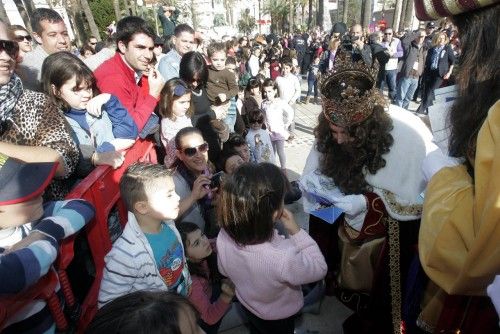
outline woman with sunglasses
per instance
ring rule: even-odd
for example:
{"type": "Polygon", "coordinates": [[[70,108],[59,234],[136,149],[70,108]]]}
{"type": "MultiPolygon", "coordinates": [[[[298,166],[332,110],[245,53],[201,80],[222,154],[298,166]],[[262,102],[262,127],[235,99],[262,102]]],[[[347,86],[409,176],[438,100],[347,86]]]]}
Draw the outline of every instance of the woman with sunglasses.
{"type": "Polygon", "coordinates": [[[19,47],[19,53],[18,57],[20,63],[21,62],[25,54],[32,51],[33,50],[32,43],[32,37],[27,30],[23,27],[19,25],[11,25],[9,28],[11,32],[15,35],[15,39],[18,43],[19,47]]]}
{"type": "Polygon", "coordinates": [[[193,127],[187,127],[180,130],[175,137],[176,155],[176,160],[172,166],[175,170],[173,177],[176,193],[180,196],[179,213],[177,220],[178,223],[187,222],[191,222],[197,225],[206,234],[211,237],[216,235],[212,229],[216,225],[213,216],[212,193],[214,189],[210,188],[212,169],[209,165],[208,156],[208,150],[209,146],[198,129],[193,127]]]}
{"type": "Polygon", "coordinates": [[[67,124],[62,114],[50,103],[45,95],[24,89],[21,80],[14,72],[18,58],[19,46],[5,24],[0,20],[0,152],[11,157],[28,162],[59,162],[55,178],[46,190],[44,199],[60,199],[64,197],[66,190],[61,179],[66,178],[74,171],[79,159],[78,150],[68,131],[67,124]]]}

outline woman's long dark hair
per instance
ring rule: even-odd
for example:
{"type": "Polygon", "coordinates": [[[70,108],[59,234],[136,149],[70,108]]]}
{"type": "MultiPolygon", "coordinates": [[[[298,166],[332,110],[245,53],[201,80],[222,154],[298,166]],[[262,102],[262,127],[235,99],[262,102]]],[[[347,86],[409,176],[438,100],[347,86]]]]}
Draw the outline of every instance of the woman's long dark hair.
{"type": "MultiPolygon", "coordinates": [[[[184,54],[181,60],[179,70],[179,77],[187,83],[190,84],[192,83],[194,78],[197,76],[198,78],[199,88],[200,86],[204,87],[208,80],[208,68],[206,64],[205,60],[202,54],[195,51],[191,51],[185,54],[184,54]]],[[[192,88],[197,88],[196,86],[192,88]]]]}
{"type": "Polygon", "coordinates": [[[318,125],[314,131],[317,142],[316,147],[318,151],[323,154],[320,160],[320,169],[323,174],[332,178],[341,191],[347,194],[359,194],[368,191],[372,191],[365,179],[365,171],[374,175],[380,169],[385,166],[386,162],[382,155],[388,152],[393,143],[393,138],[390,132],[393,128],[391,119],[382,106],[376,106],[372,115],[362,122],[346,128],[347,133],[355,140],[348,143],[338,144],[332,135],[329,122],[322,112],[319,116],[318,125]]]}
{"type": "Polygon", "coordinates": [[[473,164],[475,156],[477,135],[487,116],[489,110],[494,103],[500,99],[500,26],[497,21],[500,16],[500,3],[493,6],[454,16],[452,20],[457,27],[462,47],[462,51],[459,63],[459,72],[457,81],[459,92],[458,97],[451,110],[450,117],[451,132],[449,148],[449,154],[454,157],[467,157],[467,165],[472,176],[473,164]]]}
{"type": "Polygon", "coordinates": [[[218,271],[217,262],[217,256],[215,252],[213,252],[205,259],[207,262],[209,271],[208,275],[203,269],[202,262],[194,262],[189,259],[187,255],[187,242],[188,234],[200,229],[196,224],[189,222],[181,222],[176,225],[181,237],[188,264],[189,271],[192,276],[197,276],[202,277],[208,280],[212,284],[216,283],[220,283],[222,276],[218,271]]]}

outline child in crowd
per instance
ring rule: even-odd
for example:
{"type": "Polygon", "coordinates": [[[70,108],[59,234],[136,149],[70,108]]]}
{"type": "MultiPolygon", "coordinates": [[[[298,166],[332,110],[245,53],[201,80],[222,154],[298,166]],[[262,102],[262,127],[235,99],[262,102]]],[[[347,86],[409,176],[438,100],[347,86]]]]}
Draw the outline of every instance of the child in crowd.
{"type": "MultiPolygon", "coordinates": [[[[4,155],[0,153],[0,215],[0,295],[18,293],[34,284],[51,270],[52,263],[57,259],[60,242],[65,238],[76,233],[94,216],[94,208],[87,202],[83,200],[73,200],[42,203],[42,195],[45,189],[52,179],[57,169],[57,163],[25,163],[4,155]]],[[[55,333],[55,324],[44,300],[35,300],[20,310],[10,319],[5,319],[0,326],[0,332],[5,333],[25,332],[21,329],[28,329],[33,333],[55,333]]]]}
{"type": "Polygon", "coordinates": [[[99,307],[119,297],[132,292],[142,290],[164,290],[175,291],[184,296],[189,295],[191,280],[186,263],[181,238],[172,220],[177,217],[179,210],[179,197],[175,191],[171,173],[165,166],[146,163],[133,163],[127,170],[120,180],[120,190],[122,198],[128,210],[128,221],[121,236],[117,239],[112,248],[105,258],[105,267],[99,293],[98,303],[99,307]]]}
{"type": "Polygon", "coordinates": [[[163,291],[143,291],[134,292],[120,297],[107,304],[99,310],[87,329],[84,333],[91,334],[116,333],[161,333],[202,334],[203,332],[197,323],[198,315],[195,309],[187,299],[175,293],[163,291]]]}
{"type": "Polygon", "coordinates": [[[102,94],[96,95],[98,92],[93,72],[76,56],[68,52],[57,52],[47,57],[43,63],[42,72],[42,82],[44,90],[54,104],[62,110],[66,119],[71,127],[71,133],[80,150],[80,160],[77,170],[77,177],[82,178],[89,174],[96,165],[107,165],[117,168],[122,165],[126,149],[133,145],[138,134],[138,129],[133,119],[115,96],[108,94],[102,94]]]}
{"type": "Polygon", "coordinates": [[[262,90],[261,83],[258,79],[254,77],[255,78],[251,78],[246,86],[245,99],[244,97],[242,108],[242,115],[245,122],[247,129],[249,126],[248,121],[248,117],[247,113],[252,110],[260,109],[262,102],[262,90]]]}
{"type": "Polygon", "coordinates": [[[218,120],[223,120],[226,118],[230,104],[230,100],[238,94],[238,86],[236,82],[234,74],[226,68],[226,49],[224,43],[213,43],[208,48],[207,53],[211,63],[209,67],[209,72],[207,84],[207,95],[218,120]]]}
{"type": "Polygon", "coordinates": [[[267,79],[263,85],[264,94],[266,98],[262,104],[262,108],[264,112],[266,120],[266,125],[270,135],[275,153],[278,155],[282,170],[286,170],[286,157],[284,149],[284,142],[290,138],[290,134],[288,129],[293,118],[293,108],[283,100],[279,98],[278,91],[279,87],[278,84],[271,79],[267,79]]]}
{"type": "Polygon", "coordinates": [[[264,116],[259,109],[251,111],[248,115],[248,117],[250,128],[246,136],[246,141],[249,146],[253,160],[251,162],[259,163],[262,162],[267,162],[274,163],[275,160],[272,141],[268,131],[264,129],[262,129],[264,121],[264,116]]]}
{"type": "Polygon", "coordinates": [[[225,151],[221,156],[219,164],[220,168],[220,170],[227,174],[233,174],[236,169],[241,165],[245,163],[239,154],[235,151],[225,151]]]}
{"type": "Polygon", "coordinates": [[[162,91],[159,103],[159,113],[162,118],[161,121],[161,139],[166,151],[164,162],[165,166],[169,168],[176,159],[176,152],[175,137],[179,130],[188,127],[192,127],[191,118],[193,108],[191,102],[191,91],[183,80],[177,78],[173,78],[166,83],[162,91]]]}
{"type": "MultiPolygon", "coordinates": [[[[279,97],[292,107],[292,112],[296,101],[300,98],[301,92],[300,82],[298,78],[292,73],[293,65],[292,60],[284,58],[281,63],[282,71],[282,76],[279,76],[276,80],[277,88],[278,86],[279,97]]],[[[293,112],[289,120],[290,130],[292,132],[291,139],[293,139],[294,123],[294,114],[293,112]]]]}
{"type": "Polygon", "coordinates": [[[303,306],[304,301],[300,285],[321,280],[326,274],[327,266],[319,248],[313,239],[297,225],[290,211],[284,208],[284,197],[287,181],[280,169],[269,163],[246,164],[239,167],[234,174],[226,178],[222,184],[218,213],[221,229],[217,239],[218,265],[220,272],[234,282],[237,296],[249,318],[251,333],[279,333],[290,334],[294,333],[294,319],[303,306]],[[279,236],[274,227],[277,221],[281,221],[289,237],[279,236]]]}
{"type": "Polygon", "coordinates": [[[246,141],[241,135],[233,133],[230,136],[228,140],[225,144],[223,150],[223,154],[231,152],[235,152],[240,155],[244,162],[247,163],[254,160],[251,155],[252,154],[246,141]]]}
{"type": "Polygon", "coordinates": [[[185,222],[178,226],[188,261],[189,270],[193,281],[191,293],[189,299],[201,315],[201,328],[208,334],[217,333],[221,323],[222,319],[231,307],[231,303],[235,293],[234,286],[230,280],[222,278],[217,268],[217,257],[215,251],[215,239],[209,240],[199,228],[196,224],[185,222]]]}
{"type": "Polygon", "coordinates": [[[318,103],[318,90],[319,66],[320,59],[319,57],[315,57],[312,63],[309,68],[307,80],[308,80],[308,91],[305,100],[305,104],[309,104],[310,97],[313,93],[314,90],[314,103],[318,103]]]}
{"type": "Polygon", "coordinates": [[[270,61],[268,60],[264,60],[260,66],[259,74],[263,76],[265,79],[270,78],[270,61]]]}

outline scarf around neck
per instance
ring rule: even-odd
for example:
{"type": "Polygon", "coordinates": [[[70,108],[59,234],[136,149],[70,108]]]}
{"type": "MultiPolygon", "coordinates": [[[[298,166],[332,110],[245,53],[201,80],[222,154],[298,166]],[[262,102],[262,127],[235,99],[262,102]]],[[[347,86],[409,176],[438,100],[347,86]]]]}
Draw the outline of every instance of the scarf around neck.
{"type": "Polygon", "coordinates": [[[10,80],[7,84],[0,86],[0,135],[6,130],[7,124],[7,120],[11,120],[13,112],[18,101],[23,92],[23,86],[21,80],[17,75],[13,74],[10,80]]]}

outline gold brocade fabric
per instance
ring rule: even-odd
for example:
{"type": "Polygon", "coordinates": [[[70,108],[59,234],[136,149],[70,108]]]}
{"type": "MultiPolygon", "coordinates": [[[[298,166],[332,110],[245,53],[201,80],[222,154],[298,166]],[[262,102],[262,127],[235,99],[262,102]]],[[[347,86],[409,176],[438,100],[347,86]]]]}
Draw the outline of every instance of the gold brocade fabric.
{"type": "MultiPolygon", "coordinates": [[[[463,165],[444,169],[435,174],[429,183],[426,194],[419,237],[419,252],[422,265],[426,273],[433,282],[449,294],[470,295],[485,295],[487,285],[493,281],[495,274],[500,274],[500,100],[491,109],[478,134],[474,171],[474,183],[463,165]]],[[[436,305],[438,303],[428,303],[424,308],[424,315],[426,306],[436,305]]]]}

